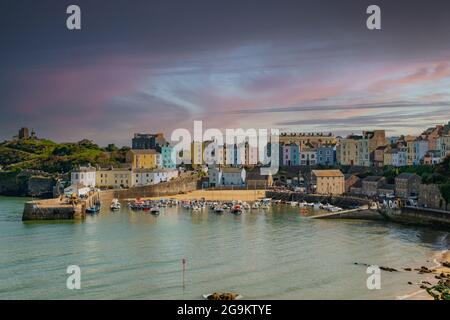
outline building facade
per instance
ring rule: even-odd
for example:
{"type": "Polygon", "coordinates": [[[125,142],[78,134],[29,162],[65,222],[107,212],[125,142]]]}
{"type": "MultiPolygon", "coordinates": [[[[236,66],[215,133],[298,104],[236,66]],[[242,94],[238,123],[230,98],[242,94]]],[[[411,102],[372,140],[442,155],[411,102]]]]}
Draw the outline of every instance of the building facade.
{"type": "Polygon", "coordinates": [[[95,187],[96,185],[96,169],[94,168],[89,165],[87,166],[80,166],[74,169],[71,173],[71,185],[74,186],[95,187]]]}
{"type": "Polygon", "coordinates": [[[381,176],[368,176],[362,180],[362,194],[366,195],[367,196],[375,196],[378,194],[378,190],[381,186],[385,184],[385,178],[381,176]]]}
{"type": "Polygon", "coordinates": [[[126,159],[127,163],[131,164],[131,169],[152,169],[161,167],[161,154],[153,149],[130,149],[126,155],[126,159]]]}
{"type": "Polygon", "coordinates": [[[332,195],[340,195],[345,193],[345,183],[344,174],[339,170],[312,170],[311,175],[312,173],[312,185],[315,186],[315,191],[317,194],[332,195]]]}
{"type": "Polygon", "coordinates": [[[130,168],[118,168],[110,167],[112,168],[101,169],[97,170],[96,177],[96,186],[99,188],[128,188],[133,185],[132,180],[132,173],[130,168]]]}
{"type": "Polygon", "coordinates": [[[244,168],[228,167],[218,167],[214,166],[214,167],[208,169],[209,184],[211,187],[226,186],[245,186],[246,180],[246,172],[244,168]]]}
{"type": "Polygon", "coordinates": [[[334,166],[336,163],[336,149],[334,145],[322,145],[318,147],[317,152],[317,163],[318,165],[329,166],[334,166]]]}
{"type": "Polygon", "coordinates": [[[417,196],[419,191],[419,187],[421,183],[421,177],[416,174],[412,173],[400,173],[395,179],[395,193],[397,197],[406,198],[413,196],[417,196]]]}

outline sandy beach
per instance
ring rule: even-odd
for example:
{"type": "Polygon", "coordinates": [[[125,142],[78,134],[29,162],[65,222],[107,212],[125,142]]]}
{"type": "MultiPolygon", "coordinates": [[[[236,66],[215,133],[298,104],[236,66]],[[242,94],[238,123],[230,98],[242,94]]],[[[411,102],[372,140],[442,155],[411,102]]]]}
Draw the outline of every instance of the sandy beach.
{"type": "MultiPolygon", "coordinates": [[[[450,262],[450,250],[445,250],[438,253],[432,258],[433,265],[429,268],[434,271],[430,273],[424,273],[422,281],[427,281],[433,286],[437,284],[439,280],[434,277],[443,273],[446,275],[450,274],[450,267],[443,267],[443,262],[450,262]]],[[[433,300],[433,297],[424,289],[418,289],[414,291],[405,295],[395,297],[399,300],[433,300]]],[[[417,286],[420,286],[420,284],[413,284],[417,286]]],[[[411,271],[414,272],[415,270],[411,271]]]]}
{"type": "MultiPolygon", "coordinates": [[[[179,200],[191,200],[196,199],[198,200],[204,198],[211,201],[229,201],[234,200],[251,201],[255,201],[261,199],[265,197],[265,190],[196,190],[188,193],[169,196],[163,197],[146,197],[141,199],[155,200],[163,198],[173,198],[179,200]]],[[[133,199],[127,199],[130,200],[135,200],[133,199]]]]}

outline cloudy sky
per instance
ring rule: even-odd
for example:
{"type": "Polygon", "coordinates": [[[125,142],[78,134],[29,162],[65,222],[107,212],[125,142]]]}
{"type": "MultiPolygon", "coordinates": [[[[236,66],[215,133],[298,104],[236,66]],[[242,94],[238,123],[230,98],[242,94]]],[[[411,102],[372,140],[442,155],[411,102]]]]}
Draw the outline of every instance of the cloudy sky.
{"type": "Polygon", "coordinates": [[[194,120],[203,120],[205,128],[275,128],[300,131],[331,131],[342,134],[368,129],[384,128],[392,135],[401,133],[414,134],[429,126],[450,121],[450,1],[388,1],[342,0],[338,1],[190,0],[177,1],[73,0],[1,0],[0,8],[0,139],[10,138],[21,125],[35,128],[39,135],[59,141],[71,141],[87,138],[102,144],[110,143],[128,144],[133,132],[164,132],[169,136],[174,128],[192,129],[194,120]],[[69,4],[79,4],[82,14],[82,31],[69,31],[66,27],[66,9],[69,4]],[[382,30],[371,31],[366,28],[366,7],[371,4],[380,5],[382,12],[382,30]]]}

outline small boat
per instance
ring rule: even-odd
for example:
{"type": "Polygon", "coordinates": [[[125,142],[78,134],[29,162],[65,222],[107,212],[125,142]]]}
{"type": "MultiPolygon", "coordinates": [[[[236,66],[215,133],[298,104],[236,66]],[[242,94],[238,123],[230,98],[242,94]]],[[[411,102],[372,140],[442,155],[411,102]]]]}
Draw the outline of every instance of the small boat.
{"type": "Polygon", "coordinates": [[[97,206],[92,206],[88,208],[85,209],[86,213],[98,213],[100,210],[100,206],[96,205],[97,206]]]}
{"type": "Polygon", "coordinates": [[[259,209],[260,207],[260,203],[258,202],[254,202],[251,207],[253,209],[259,209]]]}
{"type": "Polygon", "coordinates": [[[150,213],[155,215],[159,215],[160,214],[160,210],[159,208],[155,206],[155,207],[150,208],[150,213]]]}
{"type": "Polygon", "coordinates": [[[305,207],[309,204],[305,201],[301,201],[303,202],[299,202],[299,206],[301,207],[305,207]]]}
{"type": "Polygon", "coordinates": [[[121,206],[119,200],[116,198],[114,198],[111,203],[110,208],[110,209],[114,211],[116,210],[120,210],[121,206]]]}
{"type": "Polygon", "coordinates": [[[232,207],[231,212],[232,213],[238,215],[240,215],[241,214],[243,210],[241,206],[242,205],[236,205],[232,207]]]}
{"type": "Polygon", "coordinates": [[[217,207],[214,207],[214,212],[217,213],[223,213],[224,211],[225,210],[221,207],[219,206],[215,206],[217,207]]]}

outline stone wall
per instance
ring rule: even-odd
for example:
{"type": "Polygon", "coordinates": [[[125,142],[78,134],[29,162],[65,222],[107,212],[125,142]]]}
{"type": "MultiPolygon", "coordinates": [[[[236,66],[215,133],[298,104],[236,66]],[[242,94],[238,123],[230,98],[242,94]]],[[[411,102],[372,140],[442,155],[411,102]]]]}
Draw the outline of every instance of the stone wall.
{"type": "Polygon", "coordinates": [[[266,191],[266,197],[286,201],[297,201],[316,202],[329,203],[338,206],[342,208],[350,208],[356,206],[361,206],[370,204],[370,201],[365,199],[355,197],[341,196],[333,196],[313,194],[307,194],[296,192],[288,192],[270,191],[266,191]]]}
{"type": "Polygon", "coordinates": [[[56,182],[54,181],[56,180],[51,177],[37,176],[31,176],[28,181],[28,194],[31,195],[39,197],[52,197],[53,193],[53,186],[54,188],[56,182]]]}
{"type": "Polygon", "coordinates": [[[196,190],[200,188],[200,180],[198,176],[194,175],[180,178],[167,182],[160,183],[155,185],[146,186],[134,187],[127,189],[106,190],[101,192],[101,201],[107,201],[113,198],[113,197],[121,199],[130,199],[148,197],[167,197],[172,195],[181,194],[196,190]]]}

